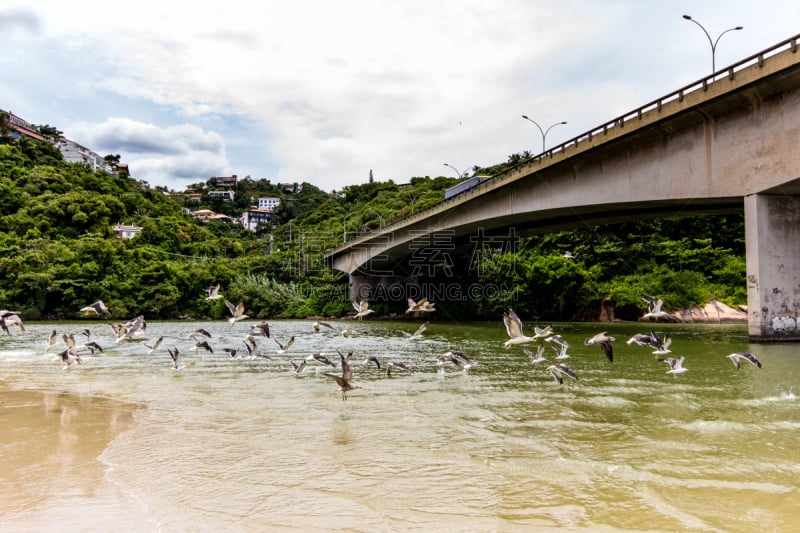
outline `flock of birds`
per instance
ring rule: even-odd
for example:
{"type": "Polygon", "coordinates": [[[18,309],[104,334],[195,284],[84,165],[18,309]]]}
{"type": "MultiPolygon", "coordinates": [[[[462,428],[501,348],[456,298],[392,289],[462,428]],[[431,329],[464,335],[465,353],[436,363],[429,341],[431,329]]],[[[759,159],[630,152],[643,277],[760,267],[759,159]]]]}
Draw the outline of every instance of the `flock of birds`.
{"type": "MultiPolygon", "coordinates": [[[[503,319],[509,339],[504,343],[504,348],[540,341],[535,352],[523,347],[523,350],[533,364],[545,362],[545,342],[549,344],[555,352],[555,359],[559,361],[569,358],[568,350],[571,345],[560,335],[555,333],[551,326],[542,327],[534,326],[534,336],[525,335],[522,322],[513,310],[509,309],[503,315],[503,319]]],[[[669,366],[668,374],[681,374],[688,370],[684,365],[685,357],[666,357],[671,351],[671,339],[666,333],[660,336],[652,330],[646,334],[638,333],[629,338],[625,344],[633,344],[652,349],[652,354],[669,366]]],[[[584,340],[584,345],[589,346],[597,345],[602,349],[609,362],[613,362],[615,338],[604,331],[584,340]]],[[[666,317],[668,313],[662,310],[663,300],[643,294],[639,296],[648,304],[648,310],[641,318],[646,319],[657,319],[666,317]]],[[[562,361],[548,366],[547,370],[558,384],[563,384],[565,376],[578,381],[578,375],[562,361]]],[[[738,371],[741,366],[741,362],[745,361],[758,368],[763,368],[762,362],[751,352],[735,352],[726,356],[738,371]]]]}
{"type": "MultiPolygon", "coordinates": [[[[524,334],[522,321],[511,308],[503,313],[503,321],[509,338],[503,344],[504,348],[538,342],[536,351],[521,347],[533,365],[547,361],[545,343],[555,351],[556,362],[545,368],[560,386],[566,378],[578,380],[578,375],[563,361],[569,358],[570,344],[550,326],[535,326],[533,336],[524,334]]],[[[93,339],[91,330],[87,328],[77,335],[63,333],[60,337],[55,329],[48,336],[46,350],[59,347],[59,338],[64,347],[59,354],[64,370],[81,363],[81,352],[103,352],[103,347],[93,339]]],[[[668,364],[668,374],[679,374],[687,371],[684,357],[667,357],[671,352],[671,339],[667,334],[659,335],[651,329],[650,333],[633,335],[625,344],[650,348],[659,361],[668,364]]],[[[271,339],[275,344],[275,354],[287,354],[295,342],[294,335],[283,343],[274,337],[267,322],[260,322],[250,326],[243,343],[250,359],[273,359],[270,355],[261,351],[259,339],[271,339]]],[[[337,350],[341,373],[324,372],[323,375],[335,381],[339,387],[343,400],[347,400],[347,393],[360,387],[353,382],[352,352],[345,354],[337,350]]],[[[130,320],[111,325],[117,343],[146,338],[147,323],[142,315],[130,320]]],[[[436,363],[442,373],[449,365],[465,371],[480,364],[460,351],[449,351],[437,357],[436,363]]],[[[604,331],[584,340],[586,346],[599,346],[610,363],[614,360],[614,338],[604,331]]],[[[302,374],[309,363],[317,363],[336,370],[337,364],[322,353],[313,353],[298,362],[290,359],[294,374],[302,374]]],[[[9,336],[15,327],[24,332],[25,326],[18,312],[0,309],[0,326],[9,336]]],[[[214,353],[209,340],[212,336],[206,329],[199,328],[187,335],[194,343],[195,355],[201,350],[214,353]]],[[[408,299],[407,315],[419,316],[436,311],[435,305],[424,298],[419,301],[408,299]]],[[[753,353],[737,352],[726,355],[738,371],[743,361],[762,369],[762,364],[753,353]]],[[[643,318],[661,318],[666,314],[661,309],[663,301],[649,296],[640,295],[649,307],[643,318]]],[[[231,325],[247,318],[242,301],[237,306],[225,299],[230,315],[227,320],[231,325]]],[[[112,313],[101,300],[79,309],[81,313],[107,317],[112,313]]],[[[346,337],[354,333],[347,327],[340,329],[327,322],[316,321],[311,325],[315,331],[328,330],[346,337]]],[[[366,300],[352,303],[356,313],[351,317],[360,320],[374,312],[366,300]]],[[[183,370],[182,354],[177,346],[166,349],[172,361],[172,368],[177,371],[183,370]]],[[[385,366],[387,376],[392,377],[392,369],[410,372],[408,365],[402,361],[390,360],[385,366]]],[[[410,340],[422,339],[429,324],[427,320],[412,333],[401,331],[410,340]]],[[[159,350],[165,338],[161,335],[151,344],[143,343],[150,355],[159,350]]],[[[222,299],[219,284],[206,289],[208,300],[222,299]]],[[[376,356],[368,356],[363,361],[364,365],[374,364],[380,371],[381,363],[376,356]]],[[[239,357],[240,349],[227,346],[224,350],[233,358],[239,357]]]]}

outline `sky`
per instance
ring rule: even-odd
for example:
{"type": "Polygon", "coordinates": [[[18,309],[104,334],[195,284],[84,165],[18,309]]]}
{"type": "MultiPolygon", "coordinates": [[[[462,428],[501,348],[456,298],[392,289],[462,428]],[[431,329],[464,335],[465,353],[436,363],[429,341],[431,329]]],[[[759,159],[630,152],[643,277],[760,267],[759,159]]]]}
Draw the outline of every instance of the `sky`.
{"type": "Polygon", "coordinates": [[[177,191],[213,177],[234,175],[282,183],[306,182],[328,192],[374,180],[406,183],[414,176],[463,176],[475,165],[485,167],[505,162],[511,154],[550,148],[712,73],[712,55],[719,70],[800,33],[800,2],[779,0],[764,2],[732,0],[417,0],[169,1],[137,0],[113,3],[83,0],[1,0],[0,5],[0,107],[34,124],[56,126],[66,137],[102,155],[119,154],[135,179],[177,191]]]}

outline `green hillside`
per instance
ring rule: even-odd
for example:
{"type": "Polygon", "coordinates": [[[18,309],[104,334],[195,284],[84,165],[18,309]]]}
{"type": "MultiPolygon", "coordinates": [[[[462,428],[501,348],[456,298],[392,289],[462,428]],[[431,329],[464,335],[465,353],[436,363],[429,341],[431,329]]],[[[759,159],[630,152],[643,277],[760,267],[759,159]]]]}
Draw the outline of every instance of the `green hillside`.
{"type": "MultiPolygon", "coordinates": [[[[250,318],[340,316],[353,312],[347,296],[348,277],[328,270],[322,260],[324,251],[359,233],[372,230],[443,200],[444,190],[457,182],[453,177],[416,177],[403,184],[380,182],[352,185],[329,194],[306,182],[297,191],[287,190],[267,180],[240,179],[232,201],[208,195],[214,180],[194,185],[202,195],[200,204],[188,204],[133,178],[92,172],[86,166],[62,162],[60,153],[47,142],[0,137],[0,307],[18,311],[29,320],[76,318],[82,306],[102,298],[116,319],[142,314],[151,319],[187,317],[221,318],[228,315],[222,300],[205,301],[205,288],[218,283],[227,300],[244,302],[250,318]],[[195,221],[184,209],[207,208],[236,218],[260,196],[281,197],[274,227],[251,233],[235,223],[195,221]],[[119,223],[142,226],[141,234],[132,239],[115,238],[112,228],[119,223]]],[[[746,302],[742,215],[645,221],[524,238],[513,246],[452,258],[452,268],[442,274],[448,283],[471,287],[501,287],[461,301],[437,301],[438,317],[464,319],[497,318],[504,307],[512,306],[519,313],[547,320],[594,319],[602,299],[612,297],[619,317],[634,319],[643,307],[640,292],[661,296],[667,309],[700,304],[714,297],[733,305],[746,302]],[[563,257],[568,250],[575,259],[563,257]]],[[[377,316],[404,312],[406,302],[374,302],[377,316]]],[[[517,153],[495,168],[472,168],[473,174],[495,175],[521,157],[517,153]]]]}

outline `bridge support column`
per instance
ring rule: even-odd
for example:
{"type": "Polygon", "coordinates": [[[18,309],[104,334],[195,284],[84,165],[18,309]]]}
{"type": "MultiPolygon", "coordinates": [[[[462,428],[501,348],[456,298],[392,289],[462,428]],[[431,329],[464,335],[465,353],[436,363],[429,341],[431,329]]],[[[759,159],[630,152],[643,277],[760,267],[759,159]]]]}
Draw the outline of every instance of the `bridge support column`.
{"type": "Polygon", "coordinates": [[[750,339],[754,341],[800,341],[800,331],[798,317],[800,313],[800,196],[777,196],[756,194],[744,197],[745,219],[748,313],[748,330],[750,339]]]}

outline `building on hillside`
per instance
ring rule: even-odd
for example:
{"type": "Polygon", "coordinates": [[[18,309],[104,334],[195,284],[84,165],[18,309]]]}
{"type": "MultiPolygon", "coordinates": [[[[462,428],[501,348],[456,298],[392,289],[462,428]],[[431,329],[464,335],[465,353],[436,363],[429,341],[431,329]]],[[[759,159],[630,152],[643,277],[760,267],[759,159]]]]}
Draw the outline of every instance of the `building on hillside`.
{"type": "Polygon", "coordinates": [[[200,221],[216,221],[229,222],[233,219],[227,215],[217,213],[211,210],[205,209],[200,209],[189,213],[191,216],[200,221]]]}
{"type": "Polygon", "coordinates": [[[230,176],[214,177],[209,180],[214,182],[215,186],[220,187],[229,187],[235,189],[237,185],[237,175],[234,174],[230,176]]]}
{"type": "Polygon", "coordinates": [[[271,209],[266,209],[253,207],[253,208],[246,210],[242,215],[240,220],[243,226],[250,231],[255,231],[260,227],[269,227],[272,223],[272,219],[273,213],[271,209]]]}
{"type": "Polygon", "coordinates": [[[132,239],[142,231],[142,227],[133,225],[125,225],[119,224],[114,226],[113,230],[115,237],[119,238],[128,239],[132,239]]]}
{"type": "Polygon", "coordinates": [[[92,171],[102,171],[107,173],[111,173],[111,169],[100,155],[88,148],[66,138],[61,138],[58,142],[58,147],[62,154],[65,161],[73,163],[80,163],[88,165],[92,171]]]}
{"type": "Polygon", "coordinates": [[[297,194],[302,191],[302,185],[297,182],[291,183],[281,183],[280,186],[283,191],[288,193],[297,194]]]}
{"type": "Polygon", "coordinates": [[[36,131],[35,127],[20,117],[15,115],[11,112],[5,112],[0,109],[0,113],[5,113],[6,117],[6,124],[0,124],[0,126],[4,126],[8,129],[8,133],[12,138],[18,138],[24,136],[40,141],[44,141],[45,137],[36,131]]]}
{"type": "Polygon", "coordinates": [[[280,204],[280,198],[274,197],[260,197],[258,200],[258,208],[267,210],[272,211],[280,204]]]}
{"type": "MultiPolygon", "coordinates": [[[[66,162],[86,164],[94,171],[99,171],[118,176],[123,172],[130,176],[130,170],[127,164],[116,162],[110,165],[100,155],[88,148],[66,138],[62,137],[55,144],[66,162]]],[[[5,116],[5,124],[0,124],[0,129],[5,128],[10,136],[14,138],[25,136],[40,141],[47,141],[48,139],[37,131],[35,126],[10,112],[0,111],[0,117],[5,116]]]]}
{"type": "Polygon", "coordinates": [[[130,172],[129,165],[125,163],[112,163],[111,168],[112,174],[118,176],[123,173],[124,173],[130,176],[130,172]]]}
{"type": "Polygon", "coordinates": [[[233,201],[234,199],[234,191],[230,190],[214,190],[208,192],[208,196],[213,197],[221,197],[226,200],[233,201]]]}

